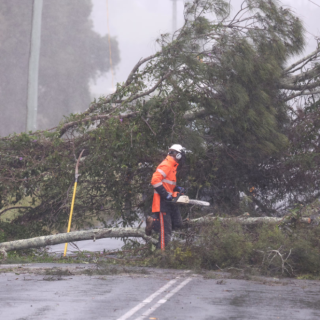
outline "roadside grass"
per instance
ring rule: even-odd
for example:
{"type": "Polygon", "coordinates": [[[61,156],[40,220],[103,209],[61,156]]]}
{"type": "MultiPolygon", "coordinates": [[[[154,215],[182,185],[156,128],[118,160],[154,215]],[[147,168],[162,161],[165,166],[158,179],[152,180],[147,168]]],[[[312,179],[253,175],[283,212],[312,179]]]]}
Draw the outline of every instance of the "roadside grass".
{"type": "Polygon", "coordinates": [[[50,255],[47,254],[39,250],[35,249],[30,249],[28,250],[24,250],[10,251],[8,252],[8,256],[6,260],[2,260],[1,259],[0,264],[20,264],[41,263],[75,263],[73,257],[61,257],[50,255]]]}
{"type": "Polygon", "coordinates": [[[23,250],[8,251],[8,256],[6,260],[0,260],[0,264],[18,264],[41,263],[82,263],[86,264],[91,263],[96,263],[101,255],[100,253],[83,251],[72,254],[65,257],[61,254],[55,254],[49,253],[43,249],[27,249],[23,250]]]}

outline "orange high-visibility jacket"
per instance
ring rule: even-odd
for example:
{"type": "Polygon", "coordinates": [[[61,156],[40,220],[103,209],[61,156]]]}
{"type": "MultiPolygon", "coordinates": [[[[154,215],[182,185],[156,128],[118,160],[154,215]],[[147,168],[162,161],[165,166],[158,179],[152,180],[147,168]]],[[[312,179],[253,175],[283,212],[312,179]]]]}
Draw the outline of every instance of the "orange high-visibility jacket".
{"type": "MultiPolygon", "coordinates": [[[[176,186],[176,174],[177,168],[179,164],[172,157],[168,155],[164,161],[158,166],[152,177],[151,183],[154,188],[156,188],[162,185],[170,195],[171,194],[174,198],[178,193],[173,191],[176,186]]],[[[161,199],[160,196],[156,190],[154,190],[153,202],[152,207],[152,212],[160,212],[160,203],[161,199]]]]}

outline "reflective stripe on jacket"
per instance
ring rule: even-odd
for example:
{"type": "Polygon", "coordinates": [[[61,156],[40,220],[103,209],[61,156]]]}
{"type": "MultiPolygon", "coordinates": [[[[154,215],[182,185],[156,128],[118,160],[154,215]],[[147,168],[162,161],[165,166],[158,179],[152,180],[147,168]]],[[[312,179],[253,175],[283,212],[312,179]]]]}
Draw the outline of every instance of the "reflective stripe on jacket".
{"type": "MultiPolygon", "coordinates": [[[[171,194],[174,198],[178,193],[173,191],[176,186],[176,174],[177,168],[179,164],[172,157],[168,155],[164,161],[158,166],[152,177],[151,183],[154,188],[156,188],[162,185],[170,195],[171,194]]],[[[160,212],[160,203],[161,199],[159,195],[155,189],[154,192],[152,207],[152,212],[160,212]]]]}

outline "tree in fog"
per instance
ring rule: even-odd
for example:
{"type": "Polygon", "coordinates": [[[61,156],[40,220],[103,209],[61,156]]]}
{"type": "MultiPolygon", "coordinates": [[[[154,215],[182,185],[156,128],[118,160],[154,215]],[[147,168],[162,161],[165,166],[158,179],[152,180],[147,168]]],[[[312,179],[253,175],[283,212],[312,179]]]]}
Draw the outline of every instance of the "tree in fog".
{"type": "Polygon", "coordinates": [[[139,212],[149,213],[153,191],[149,184],[152,173],[172,143],[180,143],[189,149],[188,162],[179,172],[181,185],[187,186],[190,197],[210,200],[216,212],[239,213],[243,209],[240,194],[247,195],[248,202],[255,203],[251,208],[253,215],[272,214],[280,200],[289,208],[299,203],[306,203],[315,197],[320,184],[319,168],[319,89],[320,85],[319,48],[292,64],[288,64],[288,59],[302,53],[304,46],[304,30],[300,20],[289,9],[282,7],[272,0],[246,0],[234,16],[230,15],[229,1],[217,0],[196,0],[185,8],[185,25],[172,36],[163,34],[158,41],[160,51],[139,61],[124,84],[118,86],[115,93],[92,103],[89,109],[79,115],[71,115],[54,131],[30,135],[26,134],[1,140],[1,181],[4,211],[8,209],[11,202],[27,195],[31,205],[21,209],[21,214],[16,223],[34,221],[50,227],[64,227],[67,219],[73,179],[74,159],[85,149],[80,168],[81,174],[80,185],[75,204],[75,221],[80,225],[94,217],[103,220],[106,216],[125,223],[135,221],[139,212]]]}
{"type": "MultiPolygon", "coordinates": [[[[76,112],[82,112],[88,107],[90,102],[89,81],[106,72],[110,69],[109,60],[109,50],[107,36],[102,37],[92,30],[92,22],[89,18],[92,7],[91,0],[80,1],[74,0],[65,1],[61,0],[43,0],[39,81],[38,118],[38,129],[44,129],[57,125],[64,115],[76,112]]],[[[0,100],[1,110],[0,135],[4,136],[9,133],[25,131],[26,121],[27,88],[31,33],[33,0],[24,1],[22,5],[20,0],[6,0],[0,2],[0,34],[1,44],[0,51],[1,59],[0,63],[1,91],[0,100]]],[[[115,65],[119,62],[119,53],[116,40],[111,37],[112,55],[112,60],[115,65]]]]}

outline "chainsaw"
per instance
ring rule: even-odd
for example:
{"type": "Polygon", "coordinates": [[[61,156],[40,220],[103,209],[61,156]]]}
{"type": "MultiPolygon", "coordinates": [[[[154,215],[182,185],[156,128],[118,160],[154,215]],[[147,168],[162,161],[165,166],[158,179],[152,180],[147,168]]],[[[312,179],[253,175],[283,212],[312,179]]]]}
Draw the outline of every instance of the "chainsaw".
{"type": "Polygon", "coordinates": [[[176,204],[188,204],[195,205],[206,206],[210,206],[210,203],[205,201],[196,200],[192,199],[189,199],[189,197],[185,195],[182,195],[178,194],[176,198],[175,196],[171,202],[171,203],[176,204]]]}

